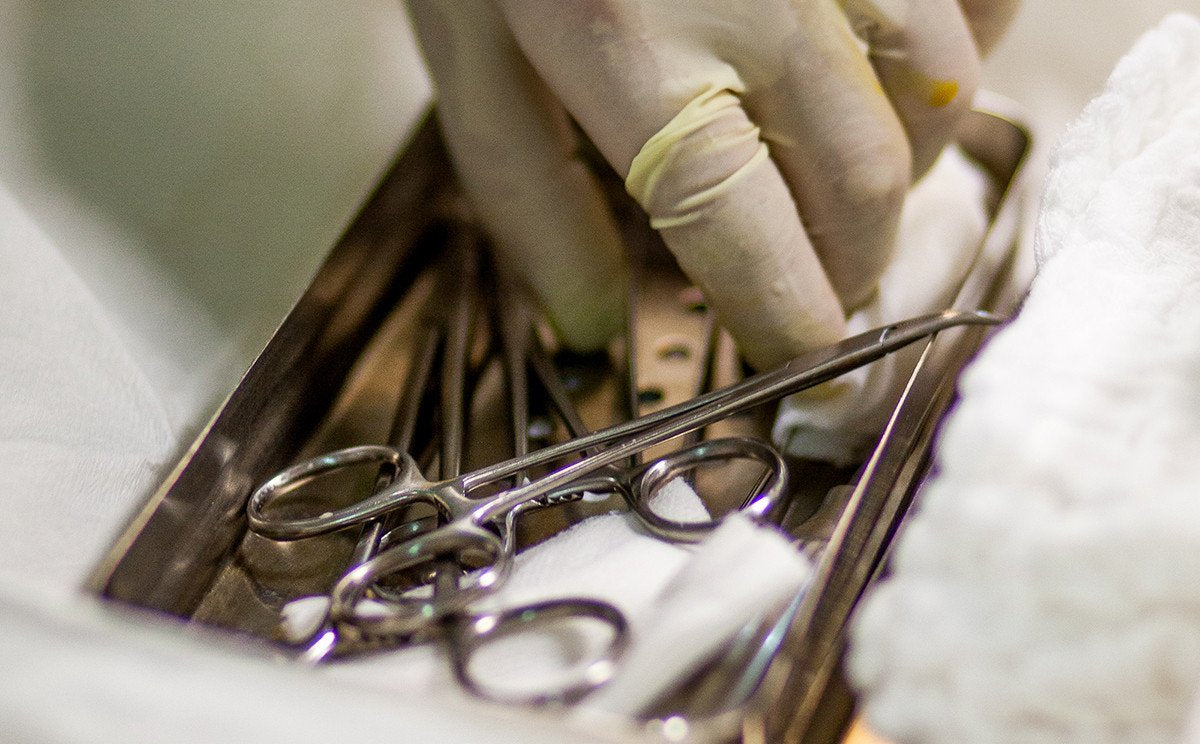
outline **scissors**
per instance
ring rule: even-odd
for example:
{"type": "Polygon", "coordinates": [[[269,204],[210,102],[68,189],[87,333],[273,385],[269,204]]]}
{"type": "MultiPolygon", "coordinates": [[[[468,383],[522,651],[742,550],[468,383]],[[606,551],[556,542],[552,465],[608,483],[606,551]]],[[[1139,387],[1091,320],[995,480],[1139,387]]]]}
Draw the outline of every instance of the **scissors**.
{"type": "MultiPolygon", "coordinates": [[[[444,475],[439,481],[426,479],[410,455],[394,448],[373,446],[349,448],[289,468],[262,485],[251,497],[246,511],[251,529],[266,537],[288,540],[323,534],[352,525],[370,523],[411,504],[427,504],[438,512],[437,528],[395,542],[348,571],[332,590],[330,617],[369,634],[413,636],[463,615],[470,603],[499,586],[512,568],[514,522],[523,511],[560,500],[578,498],[585,489],[606,485],[626,498],[634,512],[653,530],[661,524],[648,506],[648,498],[676,474],[715,460],[743,457],[761,460],[769,470],[782,462],[769,446],[746,439],[700,442],[644,466],[623,470],[617,465],[636,453],[749,408],[824,382],[924,337],[957,325],[997,323],[1000,318],[981,312],[949,311],[886,326],[803,356],[779,368],[654,413],[465,474],[444,475]],[[332,469],[371,462],[394,472],[389,484],[354,505],[314,517],[293,518],[272,517],[267,507],[279,496],[332,469]],[[453,581],[438,579],[431,597],[403,598],[382,614],[361,611],[361,601],[382,576],[417,568],[432,568],[436,577],[452,574],[453,581]],[[583,457],[531,481],[519,483],[486,497],[475,495],[490,487],[511,482],[522,474],[583,452],[583,457]],[[477,569],[464,575],[460,566],[477,569]]],[[[768,479],[767,486],[748,500],[746,512],[766,519],[780,507],[783,478],[768,479]]],[[[579,604],[573,610],[613,623],[619,648],[625,627],[607,611],[579,604]]],[[[452,656],[466,654],[490,634],[482,631],[452,646],[452,656]]],[[[706,524],[683,527],[675,539],[695,539],[712,527],[706,524]]],[[[471,625],[496,630],[509,616],[471,625]]]]}
{"type": "MultiPolygon", "coordinates": [[[[491,568],[464,585],[463,567],[471,551],[434,551],[438,557],[423,567],[432,587],[432,597],[421,600],[377,582],[389,569],[374,557],[426,530],[424,519],[398,524],[395,516],[406,504],[354,521],[362,527],[347,574],[361,578],[373,597],[348,616],[335,603],[300,657],[309,662],[319,662],[346,648],[347,635],[376,646],[381,640],[424,640],[434,635],[446,640],[453,671],[460,684],[474,694],[494,700],[525,703],[573,701],[608,679],[627,643],[628,625],[619,610],[608,603],[585,598],[562,598],[485,614],[468,612],[468,606],[509,569],[515,554],[516,519],[530,509],[578,500],[586,494],[621,494],[651,533],[667,539],[694,541],[711,529],[713,524],[680,522],[659,516],[648,505],[655,494],[694,458],[701,444],[636,470],[612,466],[595,471],[589,477],[545,493],[507,511],[497,530],[499,556],[491,568]],[[475,652],[496,638],[545,626],[581,620],[596,621],[607,628],[608,643],[572,678],[552,688],[516,694],[492,684],[471,671],[475,652]],[[391,622],[381,622],[376,612],[387,607],[391,622]],[[416,622],[403,622],[404,608],[411,608],[416,622]]],[[[341,529],[341,523],[284,534],[270,528],[273,522],[260,516],[275,500],[334,470],[368,464],[377,467],[372,494],[397,484],[424,482],[409,454],[427,389],[436,388],[438,449],[435,466],[443,480],[459,476],[462,463],[468,364],[477,258],[471,244],[459,235],[428,275],[436,284],[420,314],[418,339],[386,446],[361,446],[324,454],[281,472],[257,490],[251,501],[252,528],[271,538],[296,539],[341,529]]],[[[534,328],[528,307],[509,289],[501,293],[509,299],[496,313],[512,408],[514,460],[528,456],[529,378],[531,372],[573,437],[588,433],[534,328]]],[[[758,503],[779,503],[786,486],[786,466],[775,451],[760,441],[730,439],[703,443],[704,461],[753,458],[766,465],[766,473],[751,493],[758,503]]],[[[496,480],[523,481],[526,468],[518,467],[496,480]]]]}

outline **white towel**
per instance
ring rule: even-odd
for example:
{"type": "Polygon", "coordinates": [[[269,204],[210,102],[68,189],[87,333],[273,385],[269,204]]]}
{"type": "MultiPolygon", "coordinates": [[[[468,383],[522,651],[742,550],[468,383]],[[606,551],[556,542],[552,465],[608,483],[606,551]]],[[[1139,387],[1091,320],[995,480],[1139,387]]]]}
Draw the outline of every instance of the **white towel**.
{"type": "MultiPolygon", "coordinates": [[[[847,332],[852,335],[889,323],[949,308],[977,257],[988,225],[986,205],[993,188],[986,174],[955,145],[946,149],[930,171],[910,192],[903,208],[893,260],[881,279],[875,299],[849,317],[847,332]]],[[[773,439],[790,454],[844,464],[854,460],[883,427],[921,350],[916,344],[812,391],[785,399],[775,424],[773,439]]]]}
{"type": "Polygon", "coordinates": [[[962,400],[939,440],[937,478],[922,492],[917,511],[900,538],[892,575],[863,602],[853,635],[850,671],[864,695],[867,717],[883,735],[907,742],[1170,742],[1179,734],[1200,677],[1200,267],[1200,21],[1176,14],[1142,37],[1114,71],[1105,89],[1066,134],[1054,161],[1036,234],[1040,271],[1021,316],[992,342],[961,381],[962,400]]]}

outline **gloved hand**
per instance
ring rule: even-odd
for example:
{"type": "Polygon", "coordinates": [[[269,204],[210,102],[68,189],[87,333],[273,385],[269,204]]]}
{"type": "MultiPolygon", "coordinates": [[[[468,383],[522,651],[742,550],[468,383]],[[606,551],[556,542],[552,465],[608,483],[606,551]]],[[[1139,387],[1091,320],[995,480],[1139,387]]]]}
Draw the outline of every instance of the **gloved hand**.
{"type": "Polygon", "coordinates": [[[870,298],[889,259],[903,197],[913,179],[932,163],[970,103],[977,81],[979,49],[989,46],[1015,10],[1016,0],[773,0],[410,0],[410,10],[439,94],[442,127],[465,187],[503,256],[522,273],[569,344],[583,348],[599,346],[619,328],[623,317],[622,263],[619,239],[597,185],[576,154],[572,116],[622,178],[690,277],[701,287],[751,364],[765,368],[842,337],[847,312],[870,298]]]}

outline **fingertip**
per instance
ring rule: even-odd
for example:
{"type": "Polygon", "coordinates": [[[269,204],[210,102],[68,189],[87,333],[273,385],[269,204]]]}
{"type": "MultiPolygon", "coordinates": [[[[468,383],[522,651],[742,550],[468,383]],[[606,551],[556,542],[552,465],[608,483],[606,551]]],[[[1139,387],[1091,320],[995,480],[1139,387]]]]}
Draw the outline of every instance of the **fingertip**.
{"type": "Polygon", "coordinates": [[[968,20],[955,0],[925,0],[907,5],[904,13],[896,14],[886,22],[878,22],[877,0],[858,0],[846,3],[845,10],[855,27],[861,29],[871,63],[911,142],[913,175],[918,178],[929,169],[951,137],[960,118],[969,110],[979,79],[979,56],[968,20]]]}
{"type": "Polygon", "coordinates": [[[598,350],[622,330],[624,322],[624,258],[621,240],[603,195],[588,166],[579,158],[575,131],[562,104],[534,70],[498,16],[484,23],[480,14],[497,12],[487,0],[444,0],[440,7],[426,7],[418,16],[433,52],[430,66],[439,87],[442,127],[461,185],[492,242],[498,259],[535,298],[566,346],[579,351],[598,350]],[[448,39],[464,56],[469,49],[471,66],[444,48],[448,39]]]}
{"type": "MultiPolygon", "coordinates": [[[[735,336],[736,343],[744,361],[756,371],[764,371],[776,368],[810,351],[837,343],[845,336],[845,324],[840,318],[818,326],[806,324],[802,333],[803,341],[797,342],[794,336],[781,335],[765,338],[757,334],[747,334],[743,331],[740,336],[735,336]]],[[[815,395],[822,397],[835,394],[825,392],[826,386],[817,386],[815,395]]]]}
{"type": "Polygon", "coordinates": [[[563,343],[573,350],[584,352],[602,349],[625,327],[627,274],[621,237],[590,173],[579,163],[577,177],[562,179],[563,169],[559,168],[557,181],[545,180],[546,173],[530,172],[529,177],[542,176],[536,201],[507,202],[511,208],[498,215],[494,210],[488,222],[502,260],[521,276],[563,343]]]}
{"type": "Polygon", "coordinates": [[[580,295],[576,301],[563,304],[542,302],[549,321],[561,342],[572,351],[585,353],[603,350],[615,338],[623,332],[627,314],[624,299],[624,288],[620,282],[612,282],[603,287],[593,286],[593,291],[580,295]]]}

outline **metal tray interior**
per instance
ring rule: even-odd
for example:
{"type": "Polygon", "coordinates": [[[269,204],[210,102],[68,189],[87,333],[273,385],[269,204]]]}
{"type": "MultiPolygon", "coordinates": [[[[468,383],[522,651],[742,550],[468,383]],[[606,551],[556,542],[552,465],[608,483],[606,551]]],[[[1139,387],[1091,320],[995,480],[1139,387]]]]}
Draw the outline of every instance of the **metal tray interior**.
{"type": "MultiPolygon", "coordinates": [[[[344,533],[285,545],[247,533],[243,508],[254,485],[300,457],[334,447],[377,441],[391,409],[396,365],[403,363],[412,325],[409,297],[420,296],[419,266],[446,238],[444,217],[457,209],[460,198],[435,126],[426,121],[335,247],[310,285],[256,361],[171,474],[134,517],[94,573],[90,587],[105,598],[272,640],[280,606],[293,597],[327,590],[342,562],[329,556],[349,555],[354,536],[344,533]]],[[[979,330],[940,334],[920,358],[903,414],[883,436],[891,449],[884,460],[843,469],[799,462],[803,494],[788,521],[796,528],[821,507],[832,486],[858,487],[858,501],[842,499],[827,516],[833,537],[820,565],[812,602],[797,615],[780,654],[750,705],[739,713],[744,740],[832,740],[844,725],[849,706],[836,687],[836,666],[845,619],[864,586],[880,568],[888,544],[925,469],[932,431],[952,396],[954,376],[983,338],[979,330]]],[[[730,342],[719,336],[713,360],[688,359],[691,340],[713,332],[700,299],[668,260],[640,214],[620,197],[618,184],[612,197],[628,243],[643,262],[634,296],[637,334],[607,357],[571,360],[564,373],[574,376],[588,424],[598,426],[694,395],[698,379],[708,374],[710,384],[729,382],[742,372],[730,342]],[[617,382],[621,358],[637,360],[633,387],[617,382]]],[[[1022,291],[1008,276],[1020,205],[1012,187],[1029,144],[1028,131],[1008,117],[975,111],[962,129],[958,142],[996,183],[990,228],[976,268],[955,305],[961,308],[1010,309],[1022,291]]],[[[484,370],[473,403],[472,462],[480,464],[506,457],[499,376],[484,370]]],[[[718,434],[764,432],[772,413],[766,410],[725,423],[718,434]]],[[[552,521],[521,536],[530,543],[558,526],[552,521]]]]}

